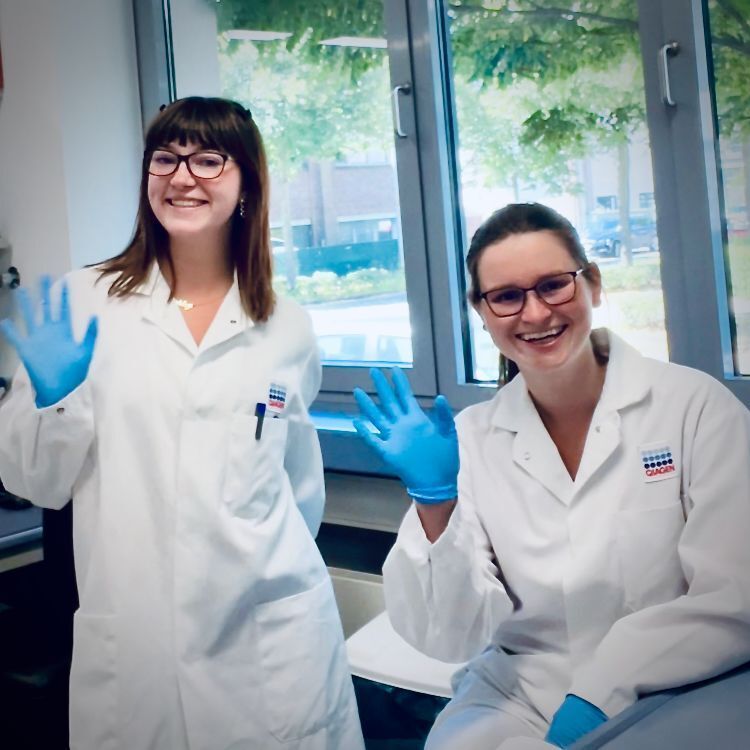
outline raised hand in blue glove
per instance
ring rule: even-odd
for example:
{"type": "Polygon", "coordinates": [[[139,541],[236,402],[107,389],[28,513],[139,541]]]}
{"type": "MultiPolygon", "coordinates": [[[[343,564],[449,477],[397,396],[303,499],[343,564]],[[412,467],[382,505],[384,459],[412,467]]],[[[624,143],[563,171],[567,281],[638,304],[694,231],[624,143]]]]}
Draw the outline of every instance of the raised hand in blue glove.
{"type": "Polygon", "coordinates": [[[380,408],[360,388],[355,389],[354,396],[363,415],[375,426],[379,435],[373,434],[361,419],[355,419],[353,423],[359,435],[403,481],[409,494],[418,502],[431,504],[457,498],[457,478],[459,466],[458,440],[451,410],[446,399],[440,395],[435,400],[432,420],[423,412],[414,397],[405,374],[398,368],[392,368],[393,389],[380,370],[372,369],[370,374],[379,396],[380,408]]]}
{"type": "Polygon", "coordinates": [[[27,291],[23,288],[16,290],[27,332],[24,338],[10,319],[0,320],[0,330],[15,349],[26,369],[36,393],[36,405],[40,408],[54,404],[70,393],[83,382],[87,375],[93,352],[97,334],[97,317],[90,318],[83,340],[79,344],[73,339],[67,285],[62,283],[59,311],[56,317],[52,315],[50,296],[51,280],[48,275],[40,279],[40,291],[42,314],[41,323],[37,325],[32,301],[27,291]]]}
{"type": "Polygon", "coordinates": [[[592,731],[608,719],[607,715],[593,704],[573,694],[568,694],[559,709],[555,713],[545,740],[561,748],[567,748],[574,744],[580,738],[592,731]]]}

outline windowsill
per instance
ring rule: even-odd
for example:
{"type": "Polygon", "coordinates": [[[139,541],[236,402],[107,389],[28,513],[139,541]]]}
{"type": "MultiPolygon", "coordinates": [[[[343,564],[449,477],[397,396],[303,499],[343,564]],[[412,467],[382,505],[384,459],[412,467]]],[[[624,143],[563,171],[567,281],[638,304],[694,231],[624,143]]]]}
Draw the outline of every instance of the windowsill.
{"type": "Polygon", "coordinates": [[[311,411],[311,417],[319,433],[323,432],[344,433],[357,433],[354,428],[352,422],[356,415],[343,412],[333,412],[311,411]]]}
{"type": "Polygon", "coordinates": [[[394,477],[378,456],[359,438],[352,424],[352,420],[356,415],[338,411],[334,412],[312,411],[311,416],[317,429],[326,470],[345,472],[356,474],[375,475],[379,477],[394,477]]]}

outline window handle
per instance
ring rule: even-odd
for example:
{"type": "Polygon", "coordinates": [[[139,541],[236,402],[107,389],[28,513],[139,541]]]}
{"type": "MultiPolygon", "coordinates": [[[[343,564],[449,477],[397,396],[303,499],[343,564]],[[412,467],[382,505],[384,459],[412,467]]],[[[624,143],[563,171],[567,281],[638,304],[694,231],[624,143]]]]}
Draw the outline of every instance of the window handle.
{"type": "Polygon", "coordinates": [[[401,124],[399,98],[399,92],[407,95],[411,93],[411,85],[407,83],[405,84],[396,85],[391,92],[391,100],[395,135],[400,138],[407,138],[407,133],[402,128],[401,124]]]}
{"type": "Polygon", "coordinates": [[[669,64],[668,60],[670,55],[673,56],[678,54],[680,47],[678,42],[674,41],[670,41],[660,47],[658,56],[661,90],[663,103],[671,107],[676,106],[676,102],[672,97],[669,73],[669,64]]]}

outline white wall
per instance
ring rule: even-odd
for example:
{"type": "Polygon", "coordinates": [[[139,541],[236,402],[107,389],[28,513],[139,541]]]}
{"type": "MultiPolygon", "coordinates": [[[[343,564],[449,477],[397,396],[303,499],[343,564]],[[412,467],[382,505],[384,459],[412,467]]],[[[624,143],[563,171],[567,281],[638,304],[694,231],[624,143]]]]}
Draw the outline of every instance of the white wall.
{"type": "MultiPolygon", "coordinates": [[[[131,0],[0,0],[0,40],[6,88],[0,104],[0,233],[12,244],[12,263],[20,269],[24,284],[32,288],[41,272],[57,276],[69,270],[119,253],[132,234],[136,209],[142,142],[131,0]]],[[[8,375],[15,365],[8,346],[0,341],[0,375],[8,375]]],[[[0,289],[0,318],[8,315],[8,292],[0,289]]]]}

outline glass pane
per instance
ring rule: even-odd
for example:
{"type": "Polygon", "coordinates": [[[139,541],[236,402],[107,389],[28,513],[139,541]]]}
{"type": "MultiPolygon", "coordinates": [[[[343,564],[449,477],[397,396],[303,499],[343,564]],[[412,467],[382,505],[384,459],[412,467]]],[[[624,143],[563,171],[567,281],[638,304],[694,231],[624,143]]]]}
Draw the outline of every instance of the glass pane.
{"type": "Polygon", "coordinates": [[[177,90],[180,96],[207,91],[238,100],[250,109],[262,132],[268,153],[272,185],[270,214],[276,290],[301,302],[311,314],[324,361],[337,364],[412,363],[411,335],[404,277],[401,226],[390,97],[388,51],[381,0],[341,2],[324,14],[316,4],[259,2],[252,0],[224,0],[217,4],[200,3],[201,12],[189,11],[190,4],[172,3],[173,33],[182,35],[175,41],[177,90]],[[201,89],[193,88],[197,58],[206,62],[200,66],[201,89]],[[214,66],[217,80],[207,85],[204,78],[214,66]],[[211,30],[197,54],[196,38],[211,30]],[[205,20],[208,12],[215,16],[210,25],[205,20]]]}
{"type": "Polygon", "coordinates": [[[735,375],[750,375],[750,120],[748,116],[750,103],[750,5],[737,3],[709,2],[711,41],[714,69],[723,195],[724,222],[726,227],[724,245],[727,274],[727,290],[732,326],[735,375]]]}
{"type": "MultiPolygon", "coordinates": [[[[583,3],[571,0],[517,0],[511,3],[482,0],[444,0],[452,57],[452,80],[456,110],[461,203],[467,242],[480,223],[494,210],[512,202],[537,201],[554,207],[576,226],[591,259],[601,267],[606,295],[604,305],[595,312],[595,325],[607,325],[647,355],[668,359],[649,142],[645,119],[645,102],[635,0],[583,3]]],[[[497,353],[478,316],[471,310],[473,370],[468,374],[479,381],[497,378],[497,353]]]]}

